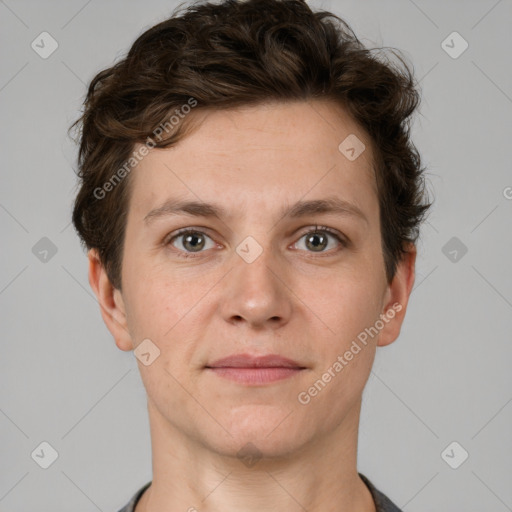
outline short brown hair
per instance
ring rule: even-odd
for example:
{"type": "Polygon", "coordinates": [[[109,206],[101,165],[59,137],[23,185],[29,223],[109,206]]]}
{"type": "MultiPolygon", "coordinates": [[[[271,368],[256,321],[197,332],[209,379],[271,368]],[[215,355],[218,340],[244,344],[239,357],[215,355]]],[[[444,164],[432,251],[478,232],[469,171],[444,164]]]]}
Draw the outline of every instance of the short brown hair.
{"type": "Polygon", "coordinates": [[[392,279],[409,242],[415,243],[419,234],[419,225],[431,204],[424,203],[425,185],[419,153],[410,140],[410,117],[418,105],[420,98],[412,72],[403,58],[394,49],[390,49],[398,59],[396,63],[379,56],[362,44],[347,23],[330,12],[313,10],[302,0],[225,0],[220,3],[194,3],[180,13],[182,6],[169,18],[140,35],[124,58],[116,64],[98,73],[90,82],[81,117],[69,128],[81,127],[77,174],[81,183],[71,218],[85,248],[96,248],[112,285],[121,290],[121,266],[131,179],[126,166],[137,143],[153,141],[153,147],[169,147],[185,136],[193,115],[187,116],[164,138],[160,129],[157,143],[150,137],[170,116],[193,98],[196,103],[195,109],[226,109],[272,101],[331,99],[343,106],[369,135],[376,149],[374,165],[378,188],[383,252],[388,282],[392,279]],[[112,181],[115,171],[122,169],[126,172],[119,173],[117,182],[112,181]]]}

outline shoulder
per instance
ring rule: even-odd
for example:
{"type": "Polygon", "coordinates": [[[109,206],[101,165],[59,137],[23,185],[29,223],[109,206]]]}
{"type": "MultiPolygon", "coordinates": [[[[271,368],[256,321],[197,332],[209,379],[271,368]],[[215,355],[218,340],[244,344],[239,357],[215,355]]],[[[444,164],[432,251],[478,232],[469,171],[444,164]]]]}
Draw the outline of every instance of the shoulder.
{"type": "Polygon", "coordinates": [[[362,474],[358,473],[362,480],[367,485],[374,500],[377,512],[402,512],[390,499],[376,488],[369,479],[362,474]]]}
{"type": "Polygon", "coordinates": [[[151,485],[152,481],[150,481],[141,488],[135,493],[127,504],[121,509],[117,512],[133,512],[137,503],[140,499],[145,490],[151,485]]]}

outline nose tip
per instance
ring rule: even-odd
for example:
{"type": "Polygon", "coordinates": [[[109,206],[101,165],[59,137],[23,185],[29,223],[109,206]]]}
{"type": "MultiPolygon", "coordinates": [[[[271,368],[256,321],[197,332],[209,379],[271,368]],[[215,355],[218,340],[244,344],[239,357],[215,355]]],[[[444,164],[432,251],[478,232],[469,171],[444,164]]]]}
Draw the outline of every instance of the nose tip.
{"type": "Polygon", "coordinates": [[[281,326],[288,321],[291,313],[291,297],[287,288],[283,283],[283,279],[278,277],[268,263],[272,255],[269,250],[265,250],[252,263],[248,263],[243,259],[236,264],[234,271],[229,281],[223,303],[223,314],[225,319],[232,324],[240,325],[246,322],[254,327],[260,328],[265,325],[275,328],[281,326]]]}

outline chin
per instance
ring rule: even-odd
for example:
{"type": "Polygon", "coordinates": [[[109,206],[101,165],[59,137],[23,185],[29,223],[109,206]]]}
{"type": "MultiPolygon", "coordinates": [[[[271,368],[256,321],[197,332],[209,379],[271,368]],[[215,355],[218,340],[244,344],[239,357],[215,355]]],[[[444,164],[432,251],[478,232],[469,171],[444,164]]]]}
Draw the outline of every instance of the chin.
{"type": "Polygon", "coordinates": [[[291,417],[297,416],[297,412],[281,407],[261,406],[243,406],[231,411],[229,415],[220,415],[226,419],[222,422],[229,434],[225,432],[222,438],[210,439],[210,446],[221,455],[254,458],[262,457],[271,458],[287,457],[291,453],[301,448],[308,440],[308,433],[301,427],[301,423],[297,417],[290,421],[291,417]]]}
{"type": "Polygon", "coordinates": [[[255,466],[257,462],[261,468],[265,461],[273,461],[288,459],[303,446],[302,442],[294,437],[287,435],[279,435],[266,438],[265,437],[255,438],[251,435],[244,435],[240,433],[225,442],[220,442],[217,438],[210,447],[215,452],[223,456],[237,459],[248,467],[255,466]]]}

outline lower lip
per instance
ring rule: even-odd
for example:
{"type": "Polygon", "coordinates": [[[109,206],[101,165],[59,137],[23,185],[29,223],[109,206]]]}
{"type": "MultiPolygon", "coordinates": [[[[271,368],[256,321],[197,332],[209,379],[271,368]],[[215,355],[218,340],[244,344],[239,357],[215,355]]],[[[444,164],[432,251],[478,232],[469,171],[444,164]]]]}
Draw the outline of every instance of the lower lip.
{"type": "Polygon", "coordinates": [[[272,382],[289,378],[300,373],[302,369],[298,368],[274,367],[256,368],[222,367],[216,368],[207,368],[220,377],[224,378],[243,384],[253,384],[251,385],[266,384],[272,382]]]}

